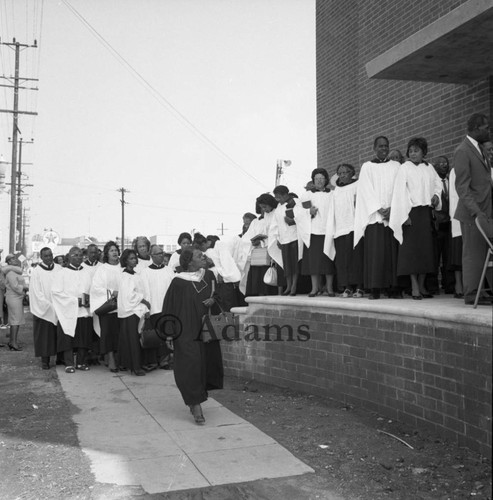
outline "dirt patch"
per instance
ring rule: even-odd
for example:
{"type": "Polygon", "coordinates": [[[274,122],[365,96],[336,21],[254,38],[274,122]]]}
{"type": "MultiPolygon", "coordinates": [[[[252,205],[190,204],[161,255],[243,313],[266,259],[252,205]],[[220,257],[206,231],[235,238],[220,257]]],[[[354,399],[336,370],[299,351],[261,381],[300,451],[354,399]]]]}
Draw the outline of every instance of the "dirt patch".
{"type": "MultiPolygon", "coordinates": [[[[50,499],[73,500],[142,499],[215,500],[250,499],[258,500],[353,499],[377,500],[382,499],[491,499],[491,463],[478,455],[423,432],[416,432],[400,424],[337,402],[258,383],[226,378],[226,389],[210,394],[229,409],[249,421],[276,440],[315,470],[315,474],[154,495],[146,495],[139,486],[127,487],[96,483],[86,456],[79,448],[76,429],[72,416],[77,410],[65,397],[54,369],[42,371],[39,360],[33,357],[31,325],[27,324],[20,332],[25,351],[12,352],[0,347],[0,499],[50,499]],[[391,437],[378,431],[391,433],[407,442],[413,449],[391,437]]],[[[4,342],[6,330],[0,330],[0,342],[4,342]]]]}

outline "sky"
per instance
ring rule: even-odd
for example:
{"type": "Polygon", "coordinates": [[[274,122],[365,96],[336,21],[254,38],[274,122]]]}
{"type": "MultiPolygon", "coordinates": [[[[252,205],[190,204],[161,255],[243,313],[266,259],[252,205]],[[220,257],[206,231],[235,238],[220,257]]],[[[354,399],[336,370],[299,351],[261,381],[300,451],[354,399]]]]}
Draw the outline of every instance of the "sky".
{"type": "MultiPolygon", "coordinates": [[[[125,235],[156,235],[173,241],[180,232],[198,230],[205,234],[234,235],[241,230],[243,212],[254,212],[256,197],[274,188],[277,159],[290,160],[281,183],[300,193],[316,163],[315,0],[0,0],[0,34],[2,43],[13,39],[31,45],[36,38],[38,47],[21,51],[20,76],[40,79],[25,85],[38,86],[38,91],[20,90],[19,110],[37,111],[38,116],[20,115],[19,125],[24,141],[35,141],[23,146],[23,170],[28,176],[28,201],[31,236],[52,228],[64,238],[90,234],[104,241],[121,235],[121,209],[119,188],[126,188],[125,235]]],[[[8,162],[11,157],[12,115],[0,113],[0,152],[8,162]]],[[[14,71],[14,50],[0,45],[0,75],[11,76],[14,71]]],[[[0,108],[13,109],[13,89],[0,88],[0,108]]],[[[1,218],[3,238],[7,235],[4,193],[1,218]]]]}

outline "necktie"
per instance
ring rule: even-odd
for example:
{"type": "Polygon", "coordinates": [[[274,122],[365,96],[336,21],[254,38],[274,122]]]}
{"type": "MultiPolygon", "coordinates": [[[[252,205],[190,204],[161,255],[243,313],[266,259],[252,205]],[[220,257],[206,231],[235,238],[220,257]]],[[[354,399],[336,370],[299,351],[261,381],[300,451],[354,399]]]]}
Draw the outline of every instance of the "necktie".
{"type": "Polygon", "coordinates": [[[443,192],[446,198],[447,200],[449,195],[448,190],[448,183],[446,178],[443,178],[442,181],[443,188],[443,192]]]}

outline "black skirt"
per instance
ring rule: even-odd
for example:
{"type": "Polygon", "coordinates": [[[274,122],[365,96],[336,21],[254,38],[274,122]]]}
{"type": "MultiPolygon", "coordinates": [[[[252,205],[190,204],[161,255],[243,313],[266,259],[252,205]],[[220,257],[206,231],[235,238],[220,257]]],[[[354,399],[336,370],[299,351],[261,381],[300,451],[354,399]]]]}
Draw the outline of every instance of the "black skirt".
{"type": "Polygon", "coordinates": [[[432,215],[431,207],[425,206],[419,206],[411,209],[409,216],[411,220],[411,225],[403,225],[403,242],[399,249],[397,268],[397,273],[399,276],[415,274],[423,274],[435,272],[435,251],[432,215]]]}
{"type": "Polygon", "coordinates": [[[142,369],[142,350],[138,330],[139,319],[137,315],[133,315],[126,318],[119,318],[120,327],[119,334],[119,340],[118,349],[120,366],[128,368],[130,370],[136,371],[142,369]]]}
{"type": "Polygon", "coordinates": [[[63,352],[74,348],[91,349],[93,338],[93,320],[91,316],[86,318],[78,318],[74,338],[64,333],[60,323],[57,324],[57,352],[63,352]]]}
{"type": "Polygon", "coordinates": [[[265,284],[263,280],[266,273],[270,266],[250,266],[249,273],[248,271],[246,290],[245,296],[256,296],[277,295],[277,287],[268,285],[265,284]]]}
{"type": "Polygon", "coordinates": [[[328,275],[335,274],[335,267],[334,263],[323,251],[325,235],[319,235],[311,234],[310,239],[310,247],[308,248],[304,245],[302,261],[302,275],[328,275]]]}
{"type": "Polygon", "coordinates": [[[452,239],[450,254],[449,265],[449,270],[456,271],[462,271],[462,254],[463,240],[462,236],[458,236],[453,238],[452,239]]]}
{"type": "Polygon", "coordinates": [[[281,250],[284,269],[284,275],[291,275],[298,274],[300,269],[299,261],[298,242],[296,239],[295,241],[285,244],[281,245],[281,250]]]}
{"type": "Polygon", "coordinates": [[[100,336],[100,350],[101,354],[105,354],[110,352],[114,352],[118,350],[119,336],[119,330],[120,326],[118,317],[115,313],[100,315],[101,338],[100,336]]]}
{"type": "Polygon", "coordinates": [[[57,355],[57,326],[50,322],[33,315],[33,325],[34,351],[35,357],[47,357],[57,355]]]}
{"type": "Polygon", "coordinates": [[[363,243],[364,247],[363,255],[364,263],[364,283],[365,289],[385,289],[397,286],[397,273],[396,273],[398,249],[398,241],[393,237],[393,233],[390,227],[385,227],[384,224],[374,223],[366,227],[363,243]]]}
{"type": "Polygon", "coordinates": [[[363,285],[363,254],[364,246],[361,239],[355,248],[353,248],[354,234],[352,231],[351,233],[339,237],[334,240],[336,252],[335,262],[338,284],[341,287],[345,288],[352,285],[363,285]]]}

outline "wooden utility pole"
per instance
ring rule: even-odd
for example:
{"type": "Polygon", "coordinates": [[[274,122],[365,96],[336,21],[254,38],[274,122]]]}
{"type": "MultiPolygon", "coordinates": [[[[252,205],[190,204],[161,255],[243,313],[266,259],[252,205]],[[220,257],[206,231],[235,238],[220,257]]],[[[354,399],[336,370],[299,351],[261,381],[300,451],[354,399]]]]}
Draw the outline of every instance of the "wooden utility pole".
{"type": "MultiPolygon", "coordinates": [[[[11,166],[11,187],[10,220],[9,247],[9,253],[13,253],[15,249],[16,211],[16,196],[17,150],[18,120],[18,115],[23,114],[38,115],[35,112],[19,111],[18,106],[19,88],[28,89],[28,87],[19,87],[19,80],[28,81],[37,81],[37,79],[23,78],[19,78],[19,70],[20,48],[37,47],[36,40],[33,45],[21,44],[14,39],[12,43],[3,42],[0,44],[12,47],[15,51],[15,72],[14,77],[0,77],[1,78],[13,81],[13,85],[1,85],[4,87],[14,88],[14,97],[13,110],[0,109],[0,112],[13,113],[12,155],[11,166]]],[[[37,88],[32,88],[29,90],[37,90],[37,88]]]]}
{"type": "Polygon", "coordinates": [[[122,253],[125,247],[125,215],[124,210],[125,204],[128,202],[125,202],[125,193],[129,193],[129,191],[123,187],[117,190],[117,191],[121,193],[121,201],[120,199],[122,211],[121,222],[121,251],[122,253]]]}

